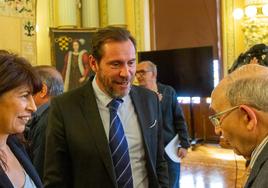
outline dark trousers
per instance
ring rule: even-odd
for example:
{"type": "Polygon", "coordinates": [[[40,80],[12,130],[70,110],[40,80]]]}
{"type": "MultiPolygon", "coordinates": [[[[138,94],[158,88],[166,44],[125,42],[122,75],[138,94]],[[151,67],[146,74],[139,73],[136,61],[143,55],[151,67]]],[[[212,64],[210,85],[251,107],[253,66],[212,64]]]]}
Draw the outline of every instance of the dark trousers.
{"type": "Polygon", "coordinates": [[[180,186],[179,182],[180,180],[180,163],[177,163],[173,162],[165,153],[165,158],[167,162],[168,166],[169,180],[169,187],[172,188],[179,188],[180,186]]]}

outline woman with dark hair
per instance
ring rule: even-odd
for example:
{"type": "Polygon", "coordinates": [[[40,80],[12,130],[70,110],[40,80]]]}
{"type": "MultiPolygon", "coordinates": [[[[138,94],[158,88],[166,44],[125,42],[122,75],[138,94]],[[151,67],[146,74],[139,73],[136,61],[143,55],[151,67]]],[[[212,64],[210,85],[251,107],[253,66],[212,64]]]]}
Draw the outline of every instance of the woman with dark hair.
{"type": "Polygon", "coordinates": [[[17,139],[16,134],[20,134],[25,130],[25,125],[30,118],[32,113],[37,110],[33,100],[33,94],[41,90],[42,84],[30,63],[25,59],[9,53],[0,53],[0,188],[36,188],[43,187],[40,179],[29,159],[24,148],[17,139]]]}

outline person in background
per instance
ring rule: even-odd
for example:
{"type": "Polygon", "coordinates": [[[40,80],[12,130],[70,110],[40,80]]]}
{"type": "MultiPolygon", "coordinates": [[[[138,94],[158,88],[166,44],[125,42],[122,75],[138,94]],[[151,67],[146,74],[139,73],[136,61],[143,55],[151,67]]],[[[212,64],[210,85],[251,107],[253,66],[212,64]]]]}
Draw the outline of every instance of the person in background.
{"type": "Polygon", "coordinates": [[[250,64],[259,64],[264,66],[268,66],[268,46],[267,46],[264,44],[260,43],[253,46],[248,50],[244,53],[241,53],[237,59],[236,59],[231,67],[228,71],[229,74],[238,68],[243,65],[250,64]]]}
{"type": "Polygon", "coordinates": [[[18,140],[15,134],[22,134],[25,128],[25,125],[31,117],[31,115],[36,109],[32,95],[41,90],[42,85],[38,76],[29,62],[25,59],[16,55],[8,53],[0,53],[0,131],[0,188],[15,188],[19,187],[28,188],[39,188],[43,187],[41,181],[24,148],[18,140]]]}
{"type": "Polygon", "coordinates": [[[62,71],[62,75],[64,82],[64,87],[65,91],[76,88],[82,84],[86,82],[89,77],[90,73],[89,59],[88,58],[89,54],[88,54],[87,50],[83,49],[81,51],[80,47],[85,43],[85,39],[80,38],[82,39],[73,39],[72,44],[72,46],[73,50],[68,52],[65,56],[64,59],[64,66],[62,71]]]}
{"type": "Polygon", "coordinates": [[[26,125],[29,127],[29,131],[27,135],[27,139],[29,142],[29,152],[33,163],[38,173],[41,178],[43,177],[43,173],[45,142],[45,134],[48,121],[48,116],[50,100],[54,97],[59,95],[63,93],[63,80],[61,74],[52,66],[46,65],[34,66],[36,71],[41,79],[42,83],[42,90],[38,92],[34,95],[34,101],[37,107],[37,110],[34,114],[32,120],[26,125]]]}
{"type": "Polygon", "coordinates": [[[2,49],[0,49],[0,54],[10,54],[9,51],[2,49]]]}
{"type": "Polygon", "coordinates": [[[257,64],[247,64],[234,71],[225,77],[217,86],[213,91],[211,95],[211,108],[214,112],[214,115],[208,116],[214,126],[216,134],[221,135],[229,142],[236,154],[244,156],[245,159],[251,159],[249,164],[248,173],[249,176],[245,184],[244,188],[266,188],[268,183],[268,134],[268,81],[267,77],[268,73],[268,68],[257,64]]]}
{"type": "MultiPolygon", "coordinates": [[[[180,142],[180,146],[178,148],[178,154],[177,152],[178,157],[183,158],[187,155],[187,150],[190,146],[189,139],[186,122],[185,121],[183,112],[177,100],[176,93],[174,89],[171,86],[162,84],[157,81],[157,68],[155,64],[150,61],[141,61],[137,66],[136,77],[139,83],[139,85],[149,89],[157,93],[161,104],[162,115],[163,121],[164,145],[166,146],[177,134],[180,142]]],[[[180,168],[180,163],[175,162],[170,159],[166,154],[165,157],[168,163],[169,183],[170,187],[175,188],[179,188],[180,168]]]]}
{"type": "Polygon", "coordinates": [[[136,68],[136,45],[135,40],[126,29],[117,27],[106,27],[97,31],[94,35],[92,41],[92,55],[90,55],[90,65],[95,74],[93,81],[89,80],[86,85],[66,93],[52,100],[47,130],[46,141],[44,183],[47,188],[70,187],[74,188],[89,187],[121,188],[125,187],[130,188],[145,188],[168,187],[168,177],[167,166],[164,156],[164,150],[162,138],[162,121],[161,117],[160,104],[156,94],[150,90],[132,85],[135,76],[136,68]]]}

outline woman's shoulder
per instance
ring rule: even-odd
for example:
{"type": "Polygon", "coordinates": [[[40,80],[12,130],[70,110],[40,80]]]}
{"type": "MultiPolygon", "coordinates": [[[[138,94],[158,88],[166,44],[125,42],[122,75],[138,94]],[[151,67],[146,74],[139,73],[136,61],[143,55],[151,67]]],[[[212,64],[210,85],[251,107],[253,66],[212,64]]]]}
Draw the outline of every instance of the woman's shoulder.
{"type": "Polygon", "coordinates": [[[25,149],[23,145],[17,135],[9,135],[7,141],[8,146],[12,148],[13,149],[20,149],[25,152],[25,149]]]}
{"type": "Polygon", "coordinates": [[[14,134],[10,135],[9,134],[7,141],[7,143],[13,143],[19,145],[20,144],[19,140],[16,135],[12,135],[14,134]]]}

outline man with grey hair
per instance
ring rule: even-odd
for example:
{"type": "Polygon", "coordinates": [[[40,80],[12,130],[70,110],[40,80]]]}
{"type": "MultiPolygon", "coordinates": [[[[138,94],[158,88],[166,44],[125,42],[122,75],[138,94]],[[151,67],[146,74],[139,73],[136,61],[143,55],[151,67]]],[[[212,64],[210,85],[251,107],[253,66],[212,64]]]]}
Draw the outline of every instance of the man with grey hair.
{"type": "Polygon", "coordinates": [[[215,114],[209,117],[209,118],[215,127],[216,134],[223,135],[233,148],[234,152],[245,157],[246,160],[250,159],[248,178],[245,184],[244,188],[262,188],[267,187],[268,181],[268,132],[268,77],[267,79],[268,72],[268,68],[266,67],[255,64],[249,64],[241,67],[224,78],[213,91],[211,97],[211,107],[215,114]]]}
{"type": "Polygon", "coordinates": [[[43,85],[42,90],[34,95],[34,100],[37,107],[37,111],[33,114],[33,119],[28,123],[29,131],[26,136],[29,141],[29,153],[32,159],[32,161],[41,179],[43,176],[44,150],[45,150],[45,135],[48,119],[49,105],[51,98],[59,95],[63,93],[63,80],[61,74],[57,71],[55,67],[46,65],[35,66],[35,69],[40,77],[43,85]]]}
{"type": "MultiPolygon", "coordinates": [[[[157,68],[155,64],[150,61],[141,61],[137,66],[136,77],[140,85],[157,93],[159,98],[162,112],[163,124],[164,145],[166,146],[177,134],[181,145],[177,149],[177,153],[178,157],[183,158],[187,156],[187,150],[190,146],[188,133],[186,124],[183,112],[180,105],[177,100],[176,92],[171,86],[162,84],[157,81],[157,68]]],[[[165,153],[165,158],[168,164],[169,182],[169,188],[179,188],[180,170],[180,163],[174,162],[165,153]]]]}

